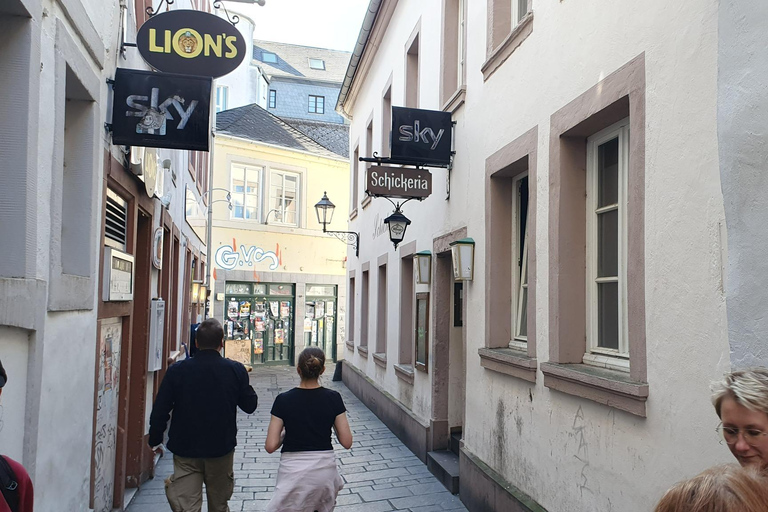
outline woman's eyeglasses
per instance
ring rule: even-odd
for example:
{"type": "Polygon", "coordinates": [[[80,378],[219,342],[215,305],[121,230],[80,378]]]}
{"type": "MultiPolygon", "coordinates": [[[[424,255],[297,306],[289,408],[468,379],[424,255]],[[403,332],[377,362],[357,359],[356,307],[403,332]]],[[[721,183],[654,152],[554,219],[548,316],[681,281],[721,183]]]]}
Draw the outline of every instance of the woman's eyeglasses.
{"type": "Polygon", "coordinates": [[[751,446],[754,446],[760,442],[763,436],[768,435],[768,433],[757,429],[747,428],[749,429],[742,429],[720,425],[716,429],[723,441],[724,441],[729,445],[733,445],[737,443],[739,435],[741,432],[745,442],[751,446]]]}

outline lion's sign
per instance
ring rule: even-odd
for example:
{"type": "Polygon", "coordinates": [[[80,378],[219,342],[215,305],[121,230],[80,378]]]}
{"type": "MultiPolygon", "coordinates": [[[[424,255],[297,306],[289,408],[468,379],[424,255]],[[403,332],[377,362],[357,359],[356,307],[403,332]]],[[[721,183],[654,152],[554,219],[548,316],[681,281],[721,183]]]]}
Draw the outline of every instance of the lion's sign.
{"type": "Polygon", "coordinates": [[[245,57],[247,52],[245,39],[235,27],[226,21],[214,15],[194,10],[175,10],[158,14],[146,21],[140,28],[137,34],[137,46],[141,55],[149,65],[160,71],[217,78],[225,75],[236,69],[245,57]]]}

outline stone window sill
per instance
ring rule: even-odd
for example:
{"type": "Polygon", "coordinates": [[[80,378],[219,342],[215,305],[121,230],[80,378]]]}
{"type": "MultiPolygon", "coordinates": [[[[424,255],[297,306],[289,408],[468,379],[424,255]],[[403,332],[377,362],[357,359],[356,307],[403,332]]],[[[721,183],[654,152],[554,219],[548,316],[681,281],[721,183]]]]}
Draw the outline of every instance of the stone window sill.
{"type": "Polygon", "coordinates": [[[387,357],[385,353],[373,353],[373,357],[374,361],[377,365],[381,367],[386,368],[387,364],[387,357]]]}
{"type": "Polygon", "coordinates": [[[481,366],[489,370],[494,371],[531,382],[536,382],[537,364],[537,359],[530,357],[524,352],[508,348],[482,348],[478,350],[481,361],[481,366]]]}
{"type": "Polygon", "coordinates": [[[345,343],[348,350],[354,351],[354,341],[352,340],[346,340],[345,343]]]}
{"type": "Polygon", "coordinates": [[[584,398],[646,418],[646,403],[649,392],[649,388],[647,383],[631,380],[628,374],[624,372],[595,367],[583,364],[568,364],[542,363],[541,368],[544,378],[544,385],[552,389],[565,393],[584,398]]]}
{"type": "Polygon", "coordinates": [[[358,345],[357,349],[359,354],[362,356],[367,358],[368,356],[368,349],[366,346],[358,345]]]}
{"type": "Polygon", "coordinates": [[[466,95],[466,87],[467,86],[463,85],[447,100],[442,109],[443,111],[448,112],[454,113],[464,104],[466,95]]]}
{"type": "Polygon", "coordinates": [[[355,208],[350,212],[349,219],[350,221],[355,219],[357,216],[358,214],[358,210],[359,209],[355,208]]]}
{"type": "Polygon", "coordinates": [[[486,62],[482,65],[481,70],[485,82],[512,54],[532,32],[533,14],[533,10],[527,14],[501,43],[488,56],[486,62]]]}
{"type": "Polygon", "coordinates": [[[366,195],[361,204],[362,208],[364,209],[370,204],[372,200],[371,196],[367,195],[366,195]]]}
{"type": "Polygon", "coordinates": [[[394,366],[395,372],[397,377],[407,383],[412,384],[414,383],[414,371],[413,366],[409,365],[401,364],[396,364],[392,366],[394,366]]]}

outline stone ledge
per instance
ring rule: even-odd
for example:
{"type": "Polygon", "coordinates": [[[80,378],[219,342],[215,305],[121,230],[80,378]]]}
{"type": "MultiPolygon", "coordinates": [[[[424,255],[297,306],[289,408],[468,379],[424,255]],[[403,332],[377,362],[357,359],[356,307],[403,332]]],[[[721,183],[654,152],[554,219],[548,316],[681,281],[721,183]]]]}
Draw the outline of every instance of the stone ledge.
{"type": "Polygon", "coordinates": [[[629,378],[629,374],[620,371],[604,369],[582,364],[568,364],[542,363],[541,368],[544,378],[544,385],[554,390],[595,401],[642,417],[646,417],[646,402],[649,392],[649,387],[647,383],[634,381],[629,378]]]}
{"type": "Polygon", "coordinates": [[[353,340],[347,340],[346,339],[345,344],[348,350],[350,350],[354,352],[354,348],[355,348],[353,340]]]}
{"type": "Polygon", "coordinates": [[[367,358],[368,356],[368,349],[366,346],[358,345],[357,348],[358,353],[362,356],[367,358]]]}
{"type": "Polygon", "coordinates": [[[493,73],[502,65],[532,32],[533,24],[533,11],[530,11],[511,31],[507,37],[489,54],[487,59],[481,67],[484,81],[488,80],[493,73]]]}
{"type": "Polygon", "coordinates": [[[414,377],[415,373],[413,367],[410,365],[406,365],[396,364],[392,366],[394,367],[396,376],[400,379],[412,385],[414,382],[414,377]]]}
{"type": "Polygon", "coordinates": [[[513,349],[505,348],[482,348],[477,351],[481,359],[481,366],[489,370],[494,371],[531,382],[536,382],[537,366],[537,359],[529,357],[524,353],[513,349]]]}
{"type": "Polygon", "coordinates": [[[377,365],[386,369],[387,363],[387,357],[385,353],[373,353],[373,357],[374,361],[377,365]]]}

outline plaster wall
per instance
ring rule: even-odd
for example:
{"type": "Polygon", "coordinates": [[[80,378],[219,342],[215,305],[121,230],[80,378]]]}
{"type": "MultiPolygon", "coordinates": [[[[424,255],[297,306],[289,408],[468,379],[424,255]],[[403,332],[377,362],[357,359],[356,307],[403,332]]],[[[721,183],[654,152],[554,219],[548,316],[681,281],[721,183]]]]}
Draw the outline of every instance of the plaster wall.
{"type": "Polygon", "coordinates": [[[755,277],[768,275],[768,264],[765,257],[768,239],[765,229],[768,218],[768,204],[765,200],[768,184],[765,169],[768,152],[764,142],[767,125],[768,104],[765,93],[768,76],[768,58],[763,51],[762,34],[768,14],[768,5],[757,0],[730,0],[719,2],[718,24],[718,143],[720,170],[726,215],[728,253],[726,289],[731,363],[735,369],[751,366],[768,366],[768,319],[765,314],[768,297],[763,280],[755,277]]]}
{"type": "MultiPolygon", "coordinates": [[[[730,368],[722,277],[724,213],[719,182],[717,125],[718,3],[710,0],[690,0],[671,4],[659,1],[639,4],[608,2],[533,2],[533,32],[486,81],[479,70],[486,60],[487,3],[468,3],[467,80],[466,103],[454,113],[456,159],[451,175],[450,201],[445,201],[445,171],[433,169],[433,195],[421,203],[407,203],[403,213],[412,220],[403,243],[416,240],[417,250],[430,249],[434,237],[464,225],[475,242],[475,279],[465,287],[467,344],[464,447],[549,510],[646,510],[671,484],[716,463],[732,461],[726,447],[719,445],[712,431],[718,422],[709,401],[709,384],[730,368]],[[645,59],[646,164],[645,203],[645,298],[649,396],[646,419],[546,388],[540,371],[534,384],[482,368],[477,351],[485,346],[485,249],[484,166],[486,158],[532,128],[538,127],[536,234],[529,234],[537,245],[536,304],[536,351],[539,363],[547,361],[550,345],[548,284],[549,125],[552,114],[641,53],[645,59]]],[[[392,105],[403,105],[404,44],[420,22],[420,108],[437,109],[441,2],[399,2],[383,39],[356,96],[348,104],[353,117],[350,133],[351,146],[364,141],[367,122],[374,115],[374,141],[378,141],[382,89],[392,74],[392,105]]],[[[373,361],[347,349],[346,358],[423,419],[430,419],[430,376],[417,371],[413,387],[398,381],[394,371],[380,371],[373,361]]],[[[350,269],[357,269],[392,248],[384,229],[377,238],[376,226],[393,209],[384,199],[375,199],[349,223],[363,234],[359,261],[350,256],[350,269]]],[[[390,336],[396,334],[399,275],[390,276],[390,336]]],[[[388,358],[396,360],[396,341],[390,337],[388,358]]],[[[370,308],[375,312],[375,297],[372,285],[370,308]]],[[[350,333],[357,343],[359,332],[350,333]]]]}

